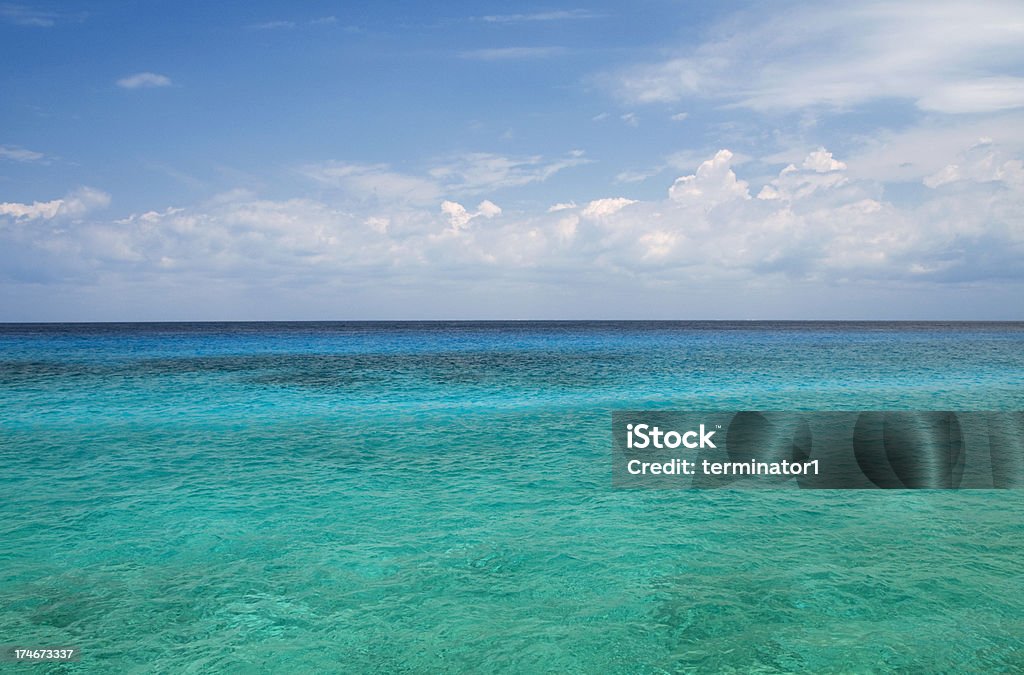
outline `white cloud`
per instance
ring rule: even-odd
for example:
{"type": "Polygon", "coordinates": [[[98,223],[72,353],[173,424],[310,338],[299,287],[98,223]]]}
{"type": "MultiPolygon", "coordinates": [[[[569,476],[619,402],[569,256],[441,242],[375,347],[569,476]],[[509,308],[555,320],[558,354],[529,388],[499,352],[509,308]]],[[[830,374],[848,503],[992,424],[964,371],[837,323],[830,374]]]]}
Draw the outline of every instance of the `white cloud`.
{"type": "Polygon", "coordinates": [[[925,110],[952,113],[966,113],[994,111],[1024,107],[1024,78],[1016,77],[983,77],[978,79],[943,83],[937,85],[918,99],[918,106],[925,110]]]}
{"type": "Polygon", "coordinates": [[[448,217],[450,224],[450,231],[454,232],[458,232],[466,228],[474,218],[481,217],[489,219],[502,214],[502,209],[492,202],[485,200],[478,205],[476,212],[470,213],[460,204],[456,202],[445,200],[441,205],[441,211],[448,217]]]}
{"type": "Polygon", "coordinates": [[[636,203],[636,200],[620,197],[616,198],[605,198],[594,200],[588,203],[586,207],[582,210],[581,215],[587,218],[601,218],[610,216],[620,211],[630,204],[636,203]]]}
{"type": "Polygon", "coordinates": [[[502,213],[501,208],[489,200],[483,200],[477,207],[477,214],[486,218],[492,218],[502,213]]]}
{"type": "Polygon", "coordinates": [[[170,207],[159,212],[157,211],[150,211],[139,214],[134,213],[125,218],[113,221],[120,225],[127,225],[135,223],[140,223],[153,224],[158,222],[162,219],[183,212],[183,208],[170,207]]]}
{"type": "Polygon", "coordinates": [[[999,182],[1024,187],[1024,165],[1020,159],[1008,159],[1004,153],[995,147],[991,139],[981,139],[978,143],[960,154],[958,162],[949,164],[937,172],[925,178],[923,182],[927,187],[935,189],[945,185],[966,181],[976,183],[986,183],[999,182]]]}
{"type": "Polygon", "coordinates": [[[88,187],[82,187],[73,191],[61,199],[56,199],[45,202],[36,201],[30,204],[26,203],[8,202],[0,203],[0,216],[8,216],[18,220],[53,219],[59,217],[66,217],[73,218],[80,217],[93,210],[105,207],[110,204],[110,197],[107,193],[88,187]]]}
{"type": "MultiPolygon", "coordinates": [[[[634,203],[593,222],[599,228],[588,239],[601,245],[596,259],[611,272],[635,274],[639,268],[652,279],[687,279],[698,284],[713,279],[760,279],[777,275],[803,280],[842,282],[857,279],[946,282],[1003,277],[1024,258],[1024,230],[1012,223],[1024,189],[1016,163],[990,162],[981,177],[999,176],[998,189],[958,190],[955,197],[932,200],[919,206],[899,208],[878,198],[878,185],[870,181],[851,181],[840,167],[823,172],[825,149],[811,154],[805,166],[790,165],[760,191],[760,199],[750,200],[746,181],[738,179],[730,167],[731,152],[725,149],[700,165],[694,174],[677,179],[667,201],[634,203]],[[990,263],[978,263],[969,252],[984,251],[990,263]],[[1002,243],[993,248],[993,237],[1002,243]]],[[[575,241],[588,241],[587,231],[575,232],[575,241]]]]}
{"type": "Polygon", "coordinates": [[[994,0],[983,0],[968,4],[915,2],[823,3],[744,13],[723,22],[706,42],[663,61],[631,67],[609,75],[602,80],[624,100],[632,102],[673,102],[689,97],[705,97],[760,110],[798,109],[810,106],[848,107],[880,99],[906,99],[925,110],[949,113],[989,112],[1024,106],[1024,79],[1016,76],[1024,64],[1024,56],[1018,48],[1024,41],[1024,4],[994,0]]]}
{"type": "Polygon", "coordinates": [[[0,215],[10,216],[19,219],[33,220],[37,218],[52,218],[56,216],[63,203],[62,199],[58,199],[45,202],[41,202],[37,201],[30,204],[25,203],[9,202],[0,203],[0,215]]]}
{"type": "Polygon", "coordinates": [[[732,199],[749,199],[748,183],[738,179],[731,167],[733,153],[726,148],[717,152],[713,158],[701,163],[695,174],[678,178],[669,189],[669,197],[674,201],[698,201],[708,208],[732,199]]]}
{"type": "Polygon", "coordinates": [[[846,157],[851,177],[888,182],[919,182],[944,168],[966,148],[974,146],[980,137],[991,137],[1007,153],[1018,156],[1024,153],[1024,111],[1013,111],[978,118],[974,116],[927,120],[915,126],[897,130],[882,129],[858,139],[846,157]]]}
{"type": "Polygon", "coordinates": [[[74,217],[81,217],[94,210],[107,207],[111,200],[110,195],[102,191],[88,187],[82,187],[73,191],[65,197],[59,214],[74,217]]]}
{"type": "Polygon", "coordinates": [[[840,161],[833,159],[832,152],[827,152],[824,148],[820,148],[810,154],[803,160],[802,167],[808,169],[821,173],[843,170],[847,168],[846,164],[840,161]]]}
{"type": "Polygon", "coordinates": [[[778,176],[762,188],[756,198],[763,200],[789,200],[804,199],[821,188],[835,188],[845,185],[849,180],[843,172],[847,167],[845,163],[834,159],[831,153],[822,148],[811,153],[802,161],[800,169],[792,163],[782,169],[778,176]]]}
{"type": "Polygon", "coordinates": [[[378,216],[370,216],[364,221],[366,225],[379,234],[387,234],[391,224],[390,218],[378,216]]]}
{"type": "Polygon", "coordinates": [[[629,112],[620,116],[620,119],[628,126],[635,128],[639,126],[639,121],[635,113],[629,112]]]}
{"type": "Polygon", "coordinates": [[[172,85],[171,79],[164,75],[150,72],[140,72],[117,80],[117,85],[122,88],[129,89],[167,87],[172,85]]]}
{"type": "Polygon", "coordinates": [[[7,146],[0,146],[0,159],[4,159],[22,162],[35,162],[44,159],[44,154],[23,148],[7,146]]]}
{"type": "Polygon", "coordinates": [[[552,213],[560,211],[569,210],[577,208],[577,204],[573,201],[568,202],[562,202],[554,204],[547,209],[548,213],[552,213]]]}
{"type": "Polygon", "coordinates": [[[685,120],[689,117],[687,112],[680,112],[670,116],[670,120],[680,122],[685,120]]]}
{"type": "Polygon", "coordinates": [[[574,214],[568,214],[558,220],[554,226],[554,236],[557,241],[564,243],[570,242],[576,235],[580,221],[580,217],[574,214]]]}

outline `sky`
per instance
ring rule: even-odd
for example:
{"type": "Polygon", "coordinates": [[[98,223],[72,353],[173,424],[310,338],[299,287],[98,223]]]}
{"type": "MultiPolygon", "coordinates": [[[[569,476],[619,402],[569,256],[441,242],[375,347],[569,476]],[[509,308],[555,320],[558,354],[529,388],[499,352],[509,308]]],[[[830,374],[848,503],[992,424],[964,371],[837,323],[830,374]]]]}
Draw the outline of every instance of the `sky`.
{"type": "Polygon", "coordinates": [[[1024,2],[715,3],[650,0],[622,3],[86,2],[0,2],[0,321],[480,319],[1024,319],[1024,2]]]}

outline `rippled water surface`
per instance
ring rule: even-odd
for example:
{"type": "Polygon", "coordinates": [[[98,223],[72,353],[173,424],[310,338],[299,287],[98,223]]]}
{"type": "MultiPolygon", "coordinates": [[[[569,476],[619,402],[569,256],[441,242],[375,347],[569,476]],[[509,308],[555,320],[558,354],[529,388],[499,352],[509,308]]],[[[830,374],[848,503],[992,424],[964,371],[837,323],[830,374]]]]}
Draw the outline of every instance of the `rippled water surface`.
{"type": "Polygon", "coordinates": [[[609,463],[611,410],[628,408],[1024,410],[1024,324],[598,323],[206,324],[0,326],[0,644],[78,646],[81,663],[31,667],[40,672],[672,672],[1022,672],[1024,664],[1024,492],[834,491],[613,491],[609,463]]]}

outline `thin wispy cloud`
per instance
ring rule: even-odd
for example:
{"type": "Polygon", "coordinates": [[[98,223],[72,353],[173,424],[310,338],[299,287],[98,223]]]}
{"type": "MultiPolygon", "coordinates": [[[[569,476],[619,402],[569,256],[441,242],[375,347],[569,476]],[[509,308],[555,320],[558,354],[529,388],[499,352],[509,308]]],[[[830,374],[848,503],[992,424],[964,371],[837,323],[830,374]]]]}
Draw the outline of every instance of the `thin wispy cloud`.
{"type": "Polygon", "coordinates": [[[553,46],[549,47],[521,47],[487,48],[460,52],[460,57],[466,59],[489,61],[542,59],[565,55],[569,51],[563,47],[553,46]]]}
{"type": "Polygon", "coordinates": [[[7,160],[21,162],[40,162],[45,158],[44,154],[24,148],[9,146],[0,146],[0,160],[7,160]]]}
{"type": "Polygon", "coordinates": [[[24,5],[0,3],[0,20],[16,25],[34,27],[53,27],[63,16],[56,12],[38,9],[24,5]]]}
{"type": "Polygon", "coordinates": [[[541,156],[509,157],[492,153],[468,153],[439,160],[420,173],[403,172],[383,163],[372,164],[332,161],[306,165],[299,172],[321,184],[337,188],[359,200],[390,200],[394,202],[426,205],[435,202],[443,195],[474,195],[543,182],[561,171],[591,163],[582,151],[575,150],[562,157],[549,158],[541,156]]]}
{"type": "Polygon", "coordinates": [[[629,170],[621,172],[614,177],[614,181],[617,183],[641,183],[660,173],[660,168],[644,171],[629,170]]]}
{"type": "Polygon", "coordinates": [[[170,78],[164,75],[151,72],[142,72],[123,77],[116,82],[117,86],[126,89],[155,88],[172,86],[172,82],[170,78]]]}
{"type": "Polygon", "coordinates": [[[795,7],[784,13],[752,12],[714,31],[715,37],[662,61],[624,68],[600,78],[619,98],[634,103],[666,103],[694,97],[716,99],[732,105],[757,110],[791,110],[814,106],[844,108],[884,99],[908,99],[922,110],[946,113],[978,113],[1024,107],[1024,53],[1018,48],[1024,41],[1024,4],[988,0],[969,4],[873,3],[862,5],[817,4],[795,7]]]}
{"type": "Polygon", "coordinates": [[[296,28],[296,23],[294,21],[284,20],[276,20],[253,24],[246,27],[252,30],[269,30],[292,29],[296,28]]]}
{"type": "Polygon", "coordinates": [[[561,171],[591,163],[582,151],[575,150],[560,158],[547,158],[539,155],[524,157],[508,157],[492,153],[468,153],[431,168],[428,173],[433,178],[442,182],[446,190],[460,193],[477,194],[490,191],[524,186],[545,181],[561,171]]]}
{"type": "Polygon", "coordinates": [[[337,23],[337,17],[333,15],[328,15],[304,21],[288,20],[273,20],[246,25],[246,29],[258,31],[291,30],[301,26],[325,26],[332,25],[337,23]]]}
{"type": "Polygon", "coordinates": [[[322,184],[343,190],[350,195],[361,200],[373,199],[402,203],[424,204],[438,200],[441,194],[441,188],[438,182],[432,179],[400,172],[383,163],[371,164],[332,161],[304,166],[300,169],[300,173],[322,184]]]}
{"type": "Polygon", "coordinates": [[[584,9],[573,9],[571,10],[559,10],[530,13],[491,15],[481,16],[478,20],[490,23],[507,23],[540,22],[573,20],[597,18],[603,15],[584,9]]]}

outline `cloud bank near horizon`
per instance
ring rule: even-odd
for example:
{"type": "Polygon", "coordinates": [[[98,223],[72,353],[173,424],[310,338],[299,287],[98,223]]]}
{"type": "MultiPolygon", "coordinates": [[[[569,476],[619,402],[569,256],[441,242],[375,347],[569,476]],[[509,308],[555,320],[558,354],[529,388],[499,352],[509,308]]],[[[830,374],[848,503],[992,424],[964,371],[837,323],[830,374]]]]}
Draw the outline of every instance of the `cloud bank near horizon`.
{"type": "MultiPolygon", "coordinates": [[[[220,285],[243,286],[256,277],[262,285],[296,289],[374,282],[413,285],[442,292],[454,278],[469,284],[560,285],[569,280],[581,286],[613,284],[641,296],[667,286],[682,289],[714,286],[735,294],[763,284],[853,288],[883,284],[924,287],[1020,284],[1024,270],[1018,263],[1024,248],[1024,225],[1018,211],[1024,197],[1024,169],[1020,160],[1006,158],[993,142],[984,138],[921,182],[928,195],[912,207],[885,200],[879,182],[853,177],[847,163],[820,147],[759,186],[740,176],[732,152],[723,148],[669,185],[663,198],[646,201],[606,195],[581,204],[561,203],[536,211],[508,211],[486,198],[473,208],[452,199],[430,206],[413,201],[390,200],[353,211],[343,203],[311,198],[266,199],[250,192],[225,193],[199,205],[136,213],[114,220],[98,217],[112,203],[109,195],[88,187],[48,202],[0,204],[6,223],[0,232],[7,282],[85,286],[186,288],[208,296],[220,285]]],[[[348,196],[361,197],[378,186],[356,183],[348,196]]],[[[397,185],[414,184],[413,177],[387,177],[397,185]]]]}

